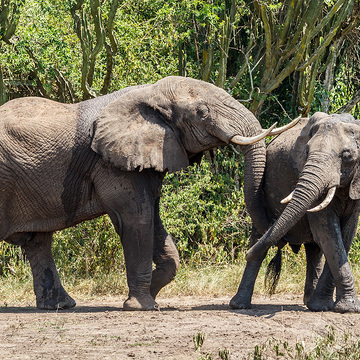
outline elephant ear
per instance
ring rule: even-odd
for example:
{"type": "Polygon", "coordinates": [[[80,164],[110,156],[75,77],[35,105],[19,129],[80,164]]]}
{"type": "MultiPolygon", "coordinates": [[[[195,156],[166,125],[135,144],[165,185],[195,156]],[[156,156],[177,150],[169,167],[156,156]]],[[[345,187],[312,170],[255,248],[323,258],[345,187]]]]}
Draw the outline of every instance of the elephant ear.
{"type": "Polygon", "coordinates": [[[167,122],[172,118],[170,100],[157,90],[155,84],[144,88],[135,90],[124,95],[107,106],[100,114],[93,124],[91,148],[105,160],[115,166],[127,171],[148,169],[152,168],[161,172],[166,171],[175,172],[189,165],[187,153],[180,141],[179,136],[167,122]]]}
{"type": "Polygon", "coordinates": [[[359,165],[356,170],[353,178],[350,185],[349,193],[349,197],[353,200],[359,200],[360,198],[360,174],[359,165]]]}
{"type": "MultiPolygon", "coordinates": [[[[353,200],[360,200],[360,164],[358,163],[355,169],[355,171],[352,180],[350,184],[349,193],[349,197],[353,200]]],[[[357,144],[359,155],[360,153],[360,120],[350,119],[352,123],[353,122],[358,125],[359,131],[357,138],[358,139],[357,144]]],[[[347,115],[351,116],[352,115],[346,114],[347,115]]]]}

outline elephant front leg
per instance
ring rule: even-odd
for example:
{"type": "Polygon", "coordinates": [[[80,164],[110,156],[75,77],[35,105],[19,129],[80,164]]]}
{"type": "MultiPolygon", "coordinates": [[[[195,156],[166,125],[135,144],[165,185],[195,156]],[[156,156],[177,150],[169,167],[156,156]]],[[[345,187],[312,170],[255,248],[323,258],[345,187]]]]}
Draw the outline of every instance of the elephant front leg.
{"type": "MultiPolygon", "coordinates": [[[[321,247],[326,259],[326,262],[323,273],[320,278],[318,285],[311,299],[308,303],[309,309],[321,311],[328,310],[327,302],[334,284],[336,288],[336,298],[333,310],[337,312],[360,312],[360,303],[355,292],[354,280],[348,260],[347,255],[352,240],[347,239],[347,235],[343,241],[343,234],[338,217],[330,210],[326,209],[314,215],[308,216],[311,229],[315,240],[321,247]]],[[[355,234],[351,231],[346,231],[353,234],[355,234]]],[[[347,226],[357,226],[352,224],[347,226]]],[[[353,235],[349,236],[353,239],[353,235]]]]}
{"type": "MultiPolygon", "coordinates": [[[[354,281],[350,268],[349,264],[347,262],[348,271],[350,272],[352,280],[352,285],[350,283],[345,291],[341,290],[339,293],[337,288],[336,291],[336,302],[334,307],[334,311],[342,313],[347,312],[360,312],[360,302],[357,297],[355,292],[354,281]]],[[[359,215],[359,210],[354,210],[350,216],[346,217],[341,220],[342,236],[343,244],[347,255],[349,252],[354,238],[356,233],[359,215]]]]}
{"type": "Polygon", "coordinates": [[[153,255],[153,260],[156,266],[152,273],[152,277],[150,290],[151,296],[155,299],[156,296],[161,289],[175,278],[180,263],[177,249],[171,237],[165,229],[160,218],[159,211],[159,199],[157,199],[155,207],[155,219],[153,255]]]}
{"type": "MultiPolygon", "coordinates": [[[[251,309],[251,301],[254,289],[256,279],[262,263],[266,255],[266,253],[256,260],[252,262],[247,262],[240,284],[237,292],[235,296],[231,299],[230,304],[231,309],[251,309]]],[[[253,228],[253,231],[250,243],[250,247],[257,241],[253,239],[257,239],[260,237],[257,233],[257,231],[255,235],[253,228]]]]}
{"type": "Polygon", "coordinates": [[[157,310],[158,306],[150,294],[150,285],[152,277],[153,232],[153,209],[142,212],[144,216],[132,214],[131,217],[127,214],[121,216],[122,224],[122,231],[120,235],[123,247],[126,266],[127,280],[129,291],[128,297],[123,306],[123,310],[157,310]]]}
{"type": "Polygon", "coordinates": [[[60,280],[54,261],[51,250],[52,237],[52,233],[35,233],[22,247],[29,262],[32,270],[34,290],[36,297],[36,304],[39,309],[53,310],[70,308],[76,305],[75,301],[68,295],[61,284],[60,280]]]}
{"type": "Polygon", "coordinates": [[[312,311],[329,311],[333,310],[334,306],[334,297],[333,299],[334,293],[335,285],[328,262],[326,260],[324,267],[317,284],[315,289],[312,295],[305,305],[312,311]]]}

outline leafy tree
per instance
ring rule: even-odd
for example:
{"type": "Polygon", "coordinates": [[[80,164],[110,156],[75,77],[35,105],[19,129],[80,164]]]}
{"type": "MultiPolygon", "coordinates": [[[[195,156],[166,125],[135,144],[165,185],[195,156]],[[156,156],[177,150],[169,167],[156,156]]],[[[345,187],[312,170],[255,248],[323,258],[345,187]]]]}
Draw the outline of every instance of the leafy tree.
{"type": "Polygon", "coordinates": [[[77,0],[76,2],[72,2],[70,6],[70,10],[74,23],[74,29],[80,41],[82,53],[82,67],[81,88],[83,95],[83,99],[87,99],[96,96],[92,89],[94,78],[96,60],[100,53],[105,47],[106,53],[106,67],[103,85],[99,94],[105,94],[108,92],[114,65],[113,58],[118,49],[117,40],[114,33],[114,21],[116,13],[120,4],[120,0],[113,0],[110,4],[106,19],[103,14],[103,8],[98,0],[91,0],[88,4],[83,0],[77,0]]]}
{"type": "MultiPolygon", "coordinates": [[[[185,74],[183,58],[197,60],[199,70],[199,76],[206,81],[212,81],[219,86],[230,89],[234,95],[244,100],[256,115],[261,115],[264,103],[271,97],[277,100],[285,92],[292,95],[286,100],[285,106],[279,109],[282,114],[285,110],[294,116],[299,112],[306,116],[311,110],[315,92],[322,87],[327,89],[322,93],[325,97],[332,89],[334,82],[323,78],[329,71],[332,62],[337,70],[339,67],[336,58],[351,34],[353,34],[359,24],[359,2],[341,0],[335,1],[302,0],[268,1],[253,0],[242,1],[229,0],[225,1],[182,1],[184,11],[192,16],[185,16],[186,22],[179,23],[187,29],[181,28],[182,34],[179,55],[180,73],[185,74]]],[[[185,13],[180,12],[179,17],[185,13]]]]}
{"type": "MultiPolygon", "coordinates": [[[[3,42],[10,45],[10,38],[14,35],[19,19],[21,8],[25,0],[1,0],[0,11],[0,37],[1,41],[0,48],[3,46],[3,42]]],[[[6,101],[6,94],[3,77],[3,71],[0,65],[0,105],[6,101]]]]}

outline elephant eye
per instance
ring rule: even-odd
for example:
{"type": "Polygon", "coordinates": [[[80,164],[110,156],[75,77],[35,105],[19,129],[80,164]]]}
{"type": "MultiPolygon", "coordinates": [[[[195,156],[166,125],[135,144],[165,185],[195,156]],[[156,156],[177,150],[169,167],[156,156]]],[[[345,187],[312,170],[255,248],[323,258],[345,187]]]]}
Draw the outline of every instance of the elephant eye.
{"type": "Polygon", "coordinates": [[[348,162],[353,161],[353,156],[350,150],[344,150],[342,154],[342,158],[344,162],[348,162]]]}
{"type": "Polygon", "coordinates": [[[197,115],[200,119],[204,119],[205,118],[209,115],[209,110],[208,106],[204,105],[206,104],[202,104],[198,106],[197,111],[197,115]]]}

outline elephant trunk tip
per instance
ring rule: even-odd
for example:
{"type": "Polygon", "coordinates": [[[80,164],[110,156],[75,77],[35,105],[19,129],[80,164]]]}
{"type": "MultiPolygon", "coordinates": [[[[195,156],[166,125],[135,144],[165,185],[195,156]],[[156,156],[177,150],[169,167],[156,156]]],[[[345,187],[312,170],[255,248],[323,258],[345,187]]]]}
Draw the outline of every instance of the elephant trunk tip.
{"type": "Polygon", "coordinates": [[[271,238],[271,236],[272,228],[270,228],[267,233],[262,236],[247,252],[245,256],[246,261],[248,262],[252,262],[257,260],[266,253],[271,246],[276,244],[278,242],[271,238]]]}

